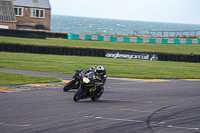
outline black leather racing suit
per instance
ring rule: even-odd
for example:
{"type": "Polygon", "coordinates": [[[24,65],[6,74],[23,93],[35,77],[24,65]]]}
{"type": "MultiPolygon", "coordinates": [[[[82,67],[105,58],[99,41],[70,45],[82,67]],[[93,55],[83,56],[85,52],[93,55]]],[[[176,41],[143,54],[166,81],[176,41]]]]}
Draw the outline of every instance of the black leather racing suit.
{"type": "Polygon", "coordinates": [[[101,74],[95,73],[95,75],[97,79],[97,84],[95,85],[100,86],[101,86],[105,85],[107,77],[106,71],[104,68],[104,70],[101,74]]]}

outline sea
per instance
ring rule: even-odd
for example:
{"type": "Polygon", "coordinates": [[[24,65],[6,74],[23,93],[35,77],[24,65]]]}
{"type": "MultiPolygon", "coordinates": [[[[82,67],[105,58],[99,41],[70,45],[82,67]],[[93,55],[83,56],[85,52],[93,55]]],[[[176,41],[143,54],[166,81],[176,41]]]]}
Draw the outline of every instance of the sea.
{"type": "MultiPolygon", "coordinates": [[[[111,19],[95,18],[84,17],[70,16],[56,15],[52,15],[51,18],[51,31],[56,32],[68,33],[79,34],[81,33],[85,34],[87,33],[92,34],[96,34],[117,35],[133,35],[135,30],[136,31],[185,31],[190,30],[192,31],[197,30],[196,35],[200,35],[200,25],[194,24],[171,23],[157,22],[142,21],[128,20],[111,19]]],[[[196,33],[194,32],[189,32],[191,33],[186,32],[182,33],[181,32],[177,32],[176,35],[178,34],[182,34],[186,35],[188,34],[193,35],[196,33]]],[[[156,34],[159,34],[156,36],[161,36],[161,32],[156,34]]],[[[169,34],[172,35],[176,33],[174,32],[173,32],[169,34]]]]}

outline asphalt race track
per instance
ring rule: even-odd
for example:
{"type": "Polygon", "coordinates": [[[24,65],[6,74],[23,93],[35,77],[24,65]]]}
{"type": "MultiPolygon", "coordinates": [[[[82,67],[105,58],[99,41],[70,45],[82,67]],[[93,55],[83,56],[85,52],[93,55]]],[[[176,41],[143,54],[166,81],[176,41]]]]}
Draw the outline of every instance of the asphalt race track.
{"type": "MultiPolygon", "coordinates": [[[[0,132],[3,133],[76,133],[80,132],[83,133],[151,133],[200,133],[200,81],[182,80],[161,80],[151,81],[126,79],[112,78],[108,78],[104,94],[99,100],[95,102],[88,99],[82,100],[78,102],[73,102],[73,96],[76,90],[72,90],[68,92],[63,92],[62,87],[54,88],[37,89],[37,87],[33,87],[34,89],[27,91],[6,93],[4,92],[0,92],[0,132]]],[[[28,71],[14,70],[7,70],[12,73],[19,73],[29,75],[52,76],[63,79],[70,80],[72,75],[28,71]]],[[[0,69],[0,71],[6,72],[7,69],[0,69]]],[[[66,83],[56,83],[55,84],[63,85],[66,83]]]]}

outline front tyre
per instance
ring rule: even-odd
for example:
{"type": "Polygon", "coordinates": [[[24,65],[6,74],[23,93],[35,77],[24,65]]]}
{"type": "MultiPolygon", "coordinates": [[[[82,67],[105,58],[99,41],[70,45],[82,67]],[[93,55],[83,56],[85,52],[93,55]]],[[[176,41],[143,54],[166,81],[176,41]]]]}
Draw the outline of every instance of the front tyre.
{"type": "Polygon", "coordinates": [[[79,88],[74,95],[73,99],[76,103],[77,102],[81,99],[83,90],[82,88],[79,88]]]}
{"type": "Polygon", "coordinates": [[[65,92],[69,91],[72,87],[73,85],[73,81],[71,81],[65,85],[63,89],[64,93],[65,92]]]}

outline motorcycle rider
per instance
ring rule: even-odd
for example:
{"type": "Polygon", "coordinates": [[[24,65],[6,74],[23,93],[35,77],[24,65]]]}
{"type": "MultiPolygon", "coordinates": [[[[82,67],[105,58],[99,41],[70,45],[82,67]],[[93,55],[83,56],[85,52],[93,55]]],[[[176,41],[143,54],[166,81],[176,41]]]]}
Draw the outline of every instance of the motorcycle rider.
{"type": "Polygon", "coordinates": [[[106,72],[106,68],[105,70],[104,67],[100,65],[96,68],[95,73],[95,75],[97,79],[97,81],[95,85],[96,85],[98,91],[98,95],[99,93],[103,93],[104,89],[103,85],[104,86],[105,85],[107,76],[106,72]]]}
{"type": "MultiPolygon", "coordinates": [[[[104,67],[100,65],[96,68],[93,66],[90,67],[89,70],[88,69],[86,73],[93,72],[95,73],[95,76],[97,80],[95,84],[95,88],[97,86],[101,86],[105,85],[107,76],[106,73],[106,69],[104,69],[104,67]]],[[[82,71],[84,70],[80,70],[78,71],[82,71]]]]}
{"type": "MultiPolygon", "coordinates": [[[[85,73],[89,73],[90,72],[95,71],[95,67],[93,66],[91,66],[88,71],[87,69],[85,73]]],[[[78,72],[82,72],[84,69],[83,70],[77,69],[79,70],[75,70],[78,72]]]]}
{"type": "Polygon", "coordinates": [[[91,66],[88,71],[89,72],[95,71],[95,67],[93,66],[91,66]]]}
{"type": "Polygon", "coordinates": [[[106,73],[106,69],[104,69],[104,67],[100,65],[96,68],[95,73],[96,78],[100,81],[99,82],[98,81],[99,85],[105,85],[107,76],[106,73]]]}
{"type": "Polygon", "coordinates": [[[67,91],[71,89],[75,89],[79,88],[80,83],[80,76],[78,80],[77,78],[76,80],[77,77],[75,77],[79,74],[80,75],[78,76],[83,75],[90,72],[95,71],[95,67],[93,66],[88,69],[90,70],[83,70],[85,69],[81,70],[76,70],[76,73],[74,75],[72,80],[64,86],[63,91],[67,91]]]}

